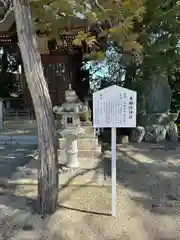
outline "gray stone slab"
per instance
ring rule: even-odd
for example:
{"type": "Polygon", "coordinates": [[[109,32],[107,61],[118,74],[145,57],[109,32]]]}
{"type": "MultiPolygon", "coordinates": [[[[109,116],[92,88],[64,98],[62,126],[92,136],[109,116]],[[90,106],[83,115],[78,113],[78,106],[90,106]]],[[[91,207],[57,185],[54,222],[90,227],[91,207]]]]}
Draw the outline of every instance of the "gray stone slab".
{"type": "MultiPolygon", "coordinates": [[[[98,139],[96,138],[85,138],[83,139],[77,139],[77,146],[79,150],[87,149],[91,150],[89,149],[95,149],[98,145],[98,139]]],[[[66,148],[66,139],[62,138],[60,138],[59,141],[59,148],[63,150],[64,149],[66,148]]]]}
{"type": "MultiPolygon", "coordinates": [[[[88,150],[79,150],[78,153],[78,157],[81,158],[87,158],[91,159],[99,157],[101,154],[101,148],[100,146],[98,147],[97,148],[93,150],[94,149],[88,150]]],[[[58,150],[58,158],[60,163],[64,163],[65,159],[66,159],[66,155],[65,150],[58,150]]]]}
{"type": "Polygon", "coordinates": [[[0,137],[0,145],[8,144],[15,145],[20,144],[18,145],[38,144],[38,137],[34,135],[30,136],[32,135],[15,135],[1,134],[0,137]]]}
{"type": "Polygon", "coordinates": [[[4,149],[1,148],[0,151],[0,178],[6,177],[7,178],[11,178],[12,174],[14,174],[16,171],[18,166],[22,166],[28,163],[30,160],[29,154],[33,153],[34,147],[28,145],[26,146],[22,147],[24,148],[17,146],[19,147],[8,146],[4,147],[4,149]]]}

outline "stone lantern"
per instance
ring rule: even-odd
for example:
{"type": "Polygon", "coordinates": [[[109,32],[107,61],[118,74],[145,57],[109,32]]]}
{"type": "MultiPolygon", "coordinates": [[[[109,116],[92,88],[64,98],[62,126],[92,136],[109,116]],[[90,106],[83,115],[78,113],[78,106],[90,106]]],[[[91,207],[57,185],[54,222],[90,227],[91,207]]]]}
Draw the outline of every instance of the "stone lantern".
{"type": "Polygon", "coordinates": [[[56,106],[53,109],[55,113],[56,114],[61,115],[61,129],[57,130],[60,135],[60,136],[66,139],[66,150],[65,148],[66,156],[66,163],[68,167],[75,168],[79,166],[78,155],[77,140],[80,136],[84,134],[84,130],[80,125],[80,120],[79,116],[82,114],[87,112],[88,110],[87,106],[80,102],[79,101],[75,91],[71,89],[71,85],[69,85],[69,89],[65,91],[65,101],[60,107],[56,106]]]}

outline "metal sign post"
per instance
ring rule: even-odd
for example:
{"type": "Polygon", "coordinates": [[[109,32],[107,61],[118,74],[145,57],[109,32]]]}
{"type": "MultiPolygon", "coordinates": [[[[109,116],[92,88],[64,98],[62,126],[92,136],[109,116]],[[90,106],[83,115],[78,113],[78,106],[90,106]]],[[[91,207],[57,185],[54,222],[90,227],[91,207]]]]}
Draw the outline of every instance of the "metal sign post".
{"type": "Polygon", "coordinates": [[[3,116],[3,99],[0,98],[0,132],[4,130],[4,126],[3,119],[4,121],[3,116]]]}
{"type": "Polygon", "coordinates": [[[111,147],[112,155],[111,166],[112,182],[112,216],[115,217],[116,217],[116,128],[111,128],[111,147]]]}
{"type": "Polygon", "coordinates": [[[93,126],[96,128],[111,128],[111,139],[112,161],[111,165],[112,179],[112,216],[116,217],[116,158],[116,128],[131,128],[136,127],[136,109],[137,93],[134,91],[114,85],[112,86],[96,92],[93,95],[93,126]]]}

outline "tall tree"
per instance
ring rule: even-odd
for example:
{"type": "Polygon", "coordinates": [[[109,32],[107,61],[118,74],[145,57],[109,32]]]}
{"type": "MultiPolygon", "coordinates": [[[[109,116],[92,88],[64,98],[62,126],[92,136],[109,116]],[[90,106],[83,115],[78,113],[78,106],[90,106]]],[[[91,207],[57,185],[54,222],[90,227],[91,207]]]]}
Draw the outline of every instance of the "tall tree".
{"type": "Polygon", "coordinates": [[[143,51],[142,60],[136,69],[136,80],[138,89],[141,89],[141,94],[144,95],[143,99],[145,99],[150,89],[148,88],[157,81],[161,81],[161,75],[165,75],[170,80],[170,75],[179,64],[179,46],[180,28],[179,24],[180,14],[180,6],[178,0],[172,1],[174,0],[165,1],[167,0],[154,0],[152,1],[148,0],[146,4],[146,12],[144,15],[143,22],[136,24],[136,31],[139,31],[139,41],[143,47],[143,51]],[[147,88],[144,88],[146,83],[147,88]]]}
{"type": "Polygon", "coordinates": [[[140,58],[134,58],[129,50],[124,51],[121,44],[116,41],[117,47],[113,43],[113,47],[115,47],[116,53],[112,55],[111,61],[107,63],[109,70],[109,80],[113,79],[119,71],[121,74],[121,69],[122,65],[125,67],[125,75],[124,86],[129,87],[135,87],[138,92],[138,97],[142,97],[142,101],[138,101],[138,104],[142,102],[139,109],[145,111],[141,108],[145,107],[145,102],[146,96],[149,92],[149,88],[151,88],[151,84],[153,84],[161,79],[160,75],[163,74],[167,76],[170,84],[174,93],[173,97],[173,105],[176,101],[176,109],[178,105],[179,87],[178,81],[179,77],[179,68],[180,50],[179,46],[180,32],[180,27],[179,23],[180,15],[180,6],[178,0],[173,1],[171,0],[148,0],[146,3],[146,11],[141,22],[135,22],[133,26],[133,32],[137,33],[137,40],[142,47],[142,53],[140,58]],[[129,61],[122,64],[122,59],[125,56],[130,56],[129,61]],[[118,52],[118,48],[121,50],[118,52]],[[174,99],[177,96],[177,100],[174,99]]]}
{"type": "Polygon", "coordinates": [[[36,38],[36,34],[34,30],[32,15],[30,6],[27,1],[19,0],[13,0],[17,31],[20,49],[22,58],[24,65],[24,69],[26,77],[27,84],[31,94],[33,102],[38,126],[39,146],[39,156],[41,165],[39,169],[38,180],[38,205],[39,203],[38,210],[41,213],[52,213],[55,211],[56,207],[58,192],[57,156],[55,127],[55,123],[53,114],[52,105],[46,81],[44,77],[41,59],[36,38]]]}
{"type": "Polygon", "coordinates": [[[51,102],[47,84],[44,78],[40,55],[37,44],[34,24],[42,32],[59,40],[60,38],[60,29],[63,27],[72,27],[72,18],[77,19],[78,15],[89,20],[89,26],[95,25],[95,33],[90,29],[87,34],[80,32],[73,44],[80,45],[86,40],[88,48],[91,52],[102,48],[97,48],[98,42],[105,38],[112,38],[129,46],[131,45],[138,50],[138,45],[132,35],[132,31],[134,20],[140,21],[144,12],[143,0],[132,0],[118,1],[110,0],[97,2],[97,0],[81,1],[66,1],[68,0],[56,1],[47,0],[39,1],[32,1],[30,5],[26,0],[13,0],[14,9],[19,43],[27,82],[32,97],[37,120],[39,141],[39,149],[41,164],[39,171],[39,182],[38,187],[39,213],[50,213],[55,212],[58,193],[57,155],[55,136],[55,126],[51,102]]]}

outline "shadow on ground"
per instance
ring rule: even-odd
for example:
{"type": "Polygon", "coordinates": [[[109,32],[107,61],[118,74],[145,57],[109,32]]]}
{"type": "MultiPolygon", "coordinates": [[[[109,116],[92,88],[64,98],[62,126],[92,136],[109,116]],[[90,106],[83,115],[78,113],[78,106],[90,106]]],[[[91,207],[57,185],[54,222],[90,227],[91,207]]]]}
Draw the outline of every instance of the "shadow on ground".
{"type": "MultiPolygon", "coordinates": [[[[131,228],[135,225],[134,229],[141,233],[141,231],[151,233],[154,226],[154,217],[155,215],[157,225],[155,230],[154,237],[142,238],[144,240],[148,239],[155,240],[176,240],[180,238],[173,238],[172,232],[175,232],[176,225],[168,236],[166,229],[159,230],[159,225],[164,226],[159,220],[159,216],[165,215],[170,216],[174,215],[178,216],[180,213],[179,198],[180,200],[180,176],[179,178],[180,169],[178,165],[180,150],[167,152],[162,151],[162,146],[152,145],[142,145],[140,146],[121,146],[117,161],[117,180],[120,187],[118,190],[120,204],[122,204],[123,209],[121,209],[119,214],[120,220],[116,222],[119,236],[112,239],[141,239],[137,237],[131,228]],[[122,227],[120,224],[125,221],[128,233],[122,233],[122,227]],[[132,205],[126,209],[123,205],[126,201],[132,205]],[[134,204],[126,197],[126,191],[134,204]],[[146,210],[143,213],[142,208],[146,210]],[[142,211],[139,214],[139,208],[142,211]],[[141,219],[141,213],[143,216],[141,219]]],[[[72,235],[78,233],[80,224],[86,227],[84,231],[89,237],[89,231],[96,229],[96,235],[101,239],[111,240],[104,235],[110,231],[107,225],[110,226],[114,220],[110,219],[108,212],[99,210],[103,208],[102,203],[95,208],[97,198],[94,201],[94,196],[86,184],[74,187],[69,191],[67,190],[71,182],[79,174],[85,174],[86,170],[73,176],[60,190],[60,197],[59,206],[56,217],[39,215],[35,213],[36,203],[36,193],[33,198],[27,194],[16,194],[14,189],[19,186],[7,187],[6,195],[1,194],[1,203],[0,212],[10,211],[12,217],[6,217],[4,221],[9,223],[2,225],[3,239],[8,239],[7,236],[13,233],[17,240],[16,232],[25,233],[35,233],[38,227],[46,239],[60,240],[71,239],[66,237],[62,231],[67,227],[66,231],[73,229],[72,235]],[[74,199],[74,194],[88,199],[89,206],[77,205],[71,203],[80,201],[79,198],[74,199]],[[58,224],[51,221],[52,218],[58,218],[58,224]],[[93,200],[95,205],[91,206],[89,203],[93,200]],[[53,230],[54,226],[57,226],[57,229],[53,230]],[[106,223],[107,217],[110,221],[106,223]],[[49,225],[53,229],[48,229],[49,225]],[[51,238],[47,237],[51,233],[51,238]]],[[[102,162],[96,168],[104,171],[104,176],[108,178],[111,176],[111,156],[104,153],[107,148],[103,148],[102,162]]],[[[24,184],[22,191],[33,191],[38,186],[28,185],[24,184]]],[[[101,194],[97,188],[96,194],[101,194]]],[[[102,194],[101,201],[104,197],[102,194]]],[[[38,239],[36,236],[34,239],[38,239]]]]}
{"type": "MultiPolygon", "coordinates": [[[[117,157],[117,181],[128,190],[132,200],[141,205],[146,209],[156,214],[162,214],[171,215],[180,213],[180,165],[176,164],[179,160],[180,150],[176,151],[163,152],[162,146],[154,145],[144,145],[132,145],[132,149],[123,145],[123,150],[120,149],[121,155],[117,157]],[[169,162],[168,158],[172,158],[175,164],[169,162]],[[139,159],[141,153],[141,162],[139,159]]],[[[104,145],[103,149],[102,160],[99,166],[95,167],[98,169],[102,169],[104,172],[104,177],[107,178],[111,176],[111,156],[104,154],[107,149],[110,150],[110,145],[104,145]]],[[[36,202],[34,198],[27,198],[19,196],[19,201],[24,201],[31,206],[31,210],[33,213],[36,202]]],[[[68,187],[71,183],[78,175],[82,175],[89,170],[84,170],[84,171],[75,175],[69,179],[60,191],[68,187]]],[[[16,170],[20,162],[17,161],[13,168],[8,174],[9,178],[16,170]]],[[[69,196],[67,194],[66,197],[61,199],[59,206],[63,208],[69,208],[62,203],[67,200],[69,196]]],[[[109,213],[92,211],[86,212],[99,215],[109,215],[109,213]]],[[[86,183],[85,185],[74,187],[73,192],[77,191],[81,188],[87,187],[86,183]]],[[[21,161],[21,165],[26,164],[29,160],[29,156],[21,161]]],[[[72,209],[81,212],[85,212],[85,209],[72,209]]],[[[11,186],[9,189],[15,188],[17,186],[11,186]]],[[[10,205],[12,202],[6,203],[10,205]]],[[[32,149],[28,150],[32,152],[32,149]]]]}
{"type": "Polygon", "coordinates": [[[1,145],[0,150],[0,178],[11,178],[14,173],[16,172],[18,167],[22,167],[26,165],[31,159],[31,156],[36,147],[34,146],[25,146],[21,147],[8,145],[9,146],[2,147],[1,145]]]}
{"type": "MultiPolygon", "coordinates": [[[[68,181],[66,185],[60,188],[60,195],[58,208],[56,213],[52,215],[47,215],[45,216],[37,214],[36,211],[37,202],[36,197],[26,197],[25,189],[28,192],[37,187],[36,185],[26,184],[20,185],[23,187],[23,191],[19,190],[18,194],[15,193],[14,189],[20,186],[14,185],[13,191],[10,185],[9,191],[4,198],[4,203],[1,197],[0,206],[0,216],[2,217],[2,212],[6,212],[6,209],[11,209],[11,216],[5,218],[4,223],[0,224],[0,233],[4,239],[10,239],[8,238],[11,234],[16,239],[19,239],[16,232],[19,232],[24,235],[29,234],[34,234],[37,232],[41,234],[41,238],[30,238],[40,240],[40,239],[55,240],[60,240],[75,239],[73,238],[69,238],[64,232],[72,231],[76,231],[78,224],[75,225],[76,220],[77,222],[85,216],[102,216],[107,217],[111,215],[96,208],[95,212],[93,207],[83,207],[81,204],[77,206],[71,203],[73,196],[83,192],[83,189],[87,189],[92,186],[87,186],[86,184],[74,187],[68,191],[68,186],[72,180],[78,176],[76,174],[68,181]],[[68,216],[78,216],[74,218],[72,218],[73,224],[68,223],[69,221],[68,216]],[[61,230],[59,226],[63,228],[61,230]]],[[[75,202],[79,201],[76,198],[75,202]]],[[[5,213],[6,217],[9,214],[5,213]]],[[[91,189],[89,191],[91,194],[91,189]]],[[[97,190],[98,194],[100,192],[97,190]]],[[[1,217],[0,218],[0,222],[1,222],[1,217]]]]}
{"type": "MultiPolygon", "coordinates": [[[[119,149],[120,154],[117,158],[117,181],[128,190],[131,198],[134,201],[138,204],[140,204],[146,209],[156,214],[176,215],[180,213],[180,149],[173,151],[166,151],[165,153],[163,146],[152,144],[146,145],[142,143],[142,145],[136,145],[132,146],[132,150],[129,146],[123,146],[121,152],[121,146],[119,149]]],[[[101,167],[104,171],[105,177],[111,177],[111,156],[105,153],[106,149],[110,150],[110,145],[108,144],[103,146],[104,153],[102,158],[101,167]]]]}
{"type": "MultiPolygon", "coordinates": [[[[9,193],[8,194],[9,199],[7,198],[5,203],[7,207],[9,207],[14,209],[25,210],[28,206],[28,211],[35,213],[37,212],[37,207],[38,203],[37,198],[37,185],[35,184],[19,183],[21,184],[11,183],[10,183],[5,186],[2,186],[6,189],[5,194],[9,193]],[[21,189],[19,187],[23,188],[22,189],[22,194],[24,194],[20,196],[18,191],[18,195],[14,194],[14,190],[18,188],[21,193],[21,189]],[[24,196],[28,193],[31,193],[31,190],[34,196],[32,197],[28,197],[24,196]],[[36,189],[36,191],[33,190],[36,189]],[[21,203],[23,204],[18,204],[21,203]]],[[[96,188],[98,189],[103,187],[104,186],[93,185],[94,181],[93,179],[86,184],[80,184],[82,185],[76,184],[71,187],[71,191],[66,193],[66,189],[70,186],[71,186],[71,182],[75,179],[80,175],[86,174],[87,172],[93,170],[91,169],[85,169],[81,172],[77,173],[73,176],[69,178],[67,182],[59,188],[59,195],[58,208],[67,209],[74,211],[90,214],[96,215],[109,216],[111,215],[110,212],[97,211],[82,209],[84,208],[76,208],[68,206],[64,204],[72,197],[70,196],[76,193],[76,192],[81,191],[85,188],[96,188]]]]}

